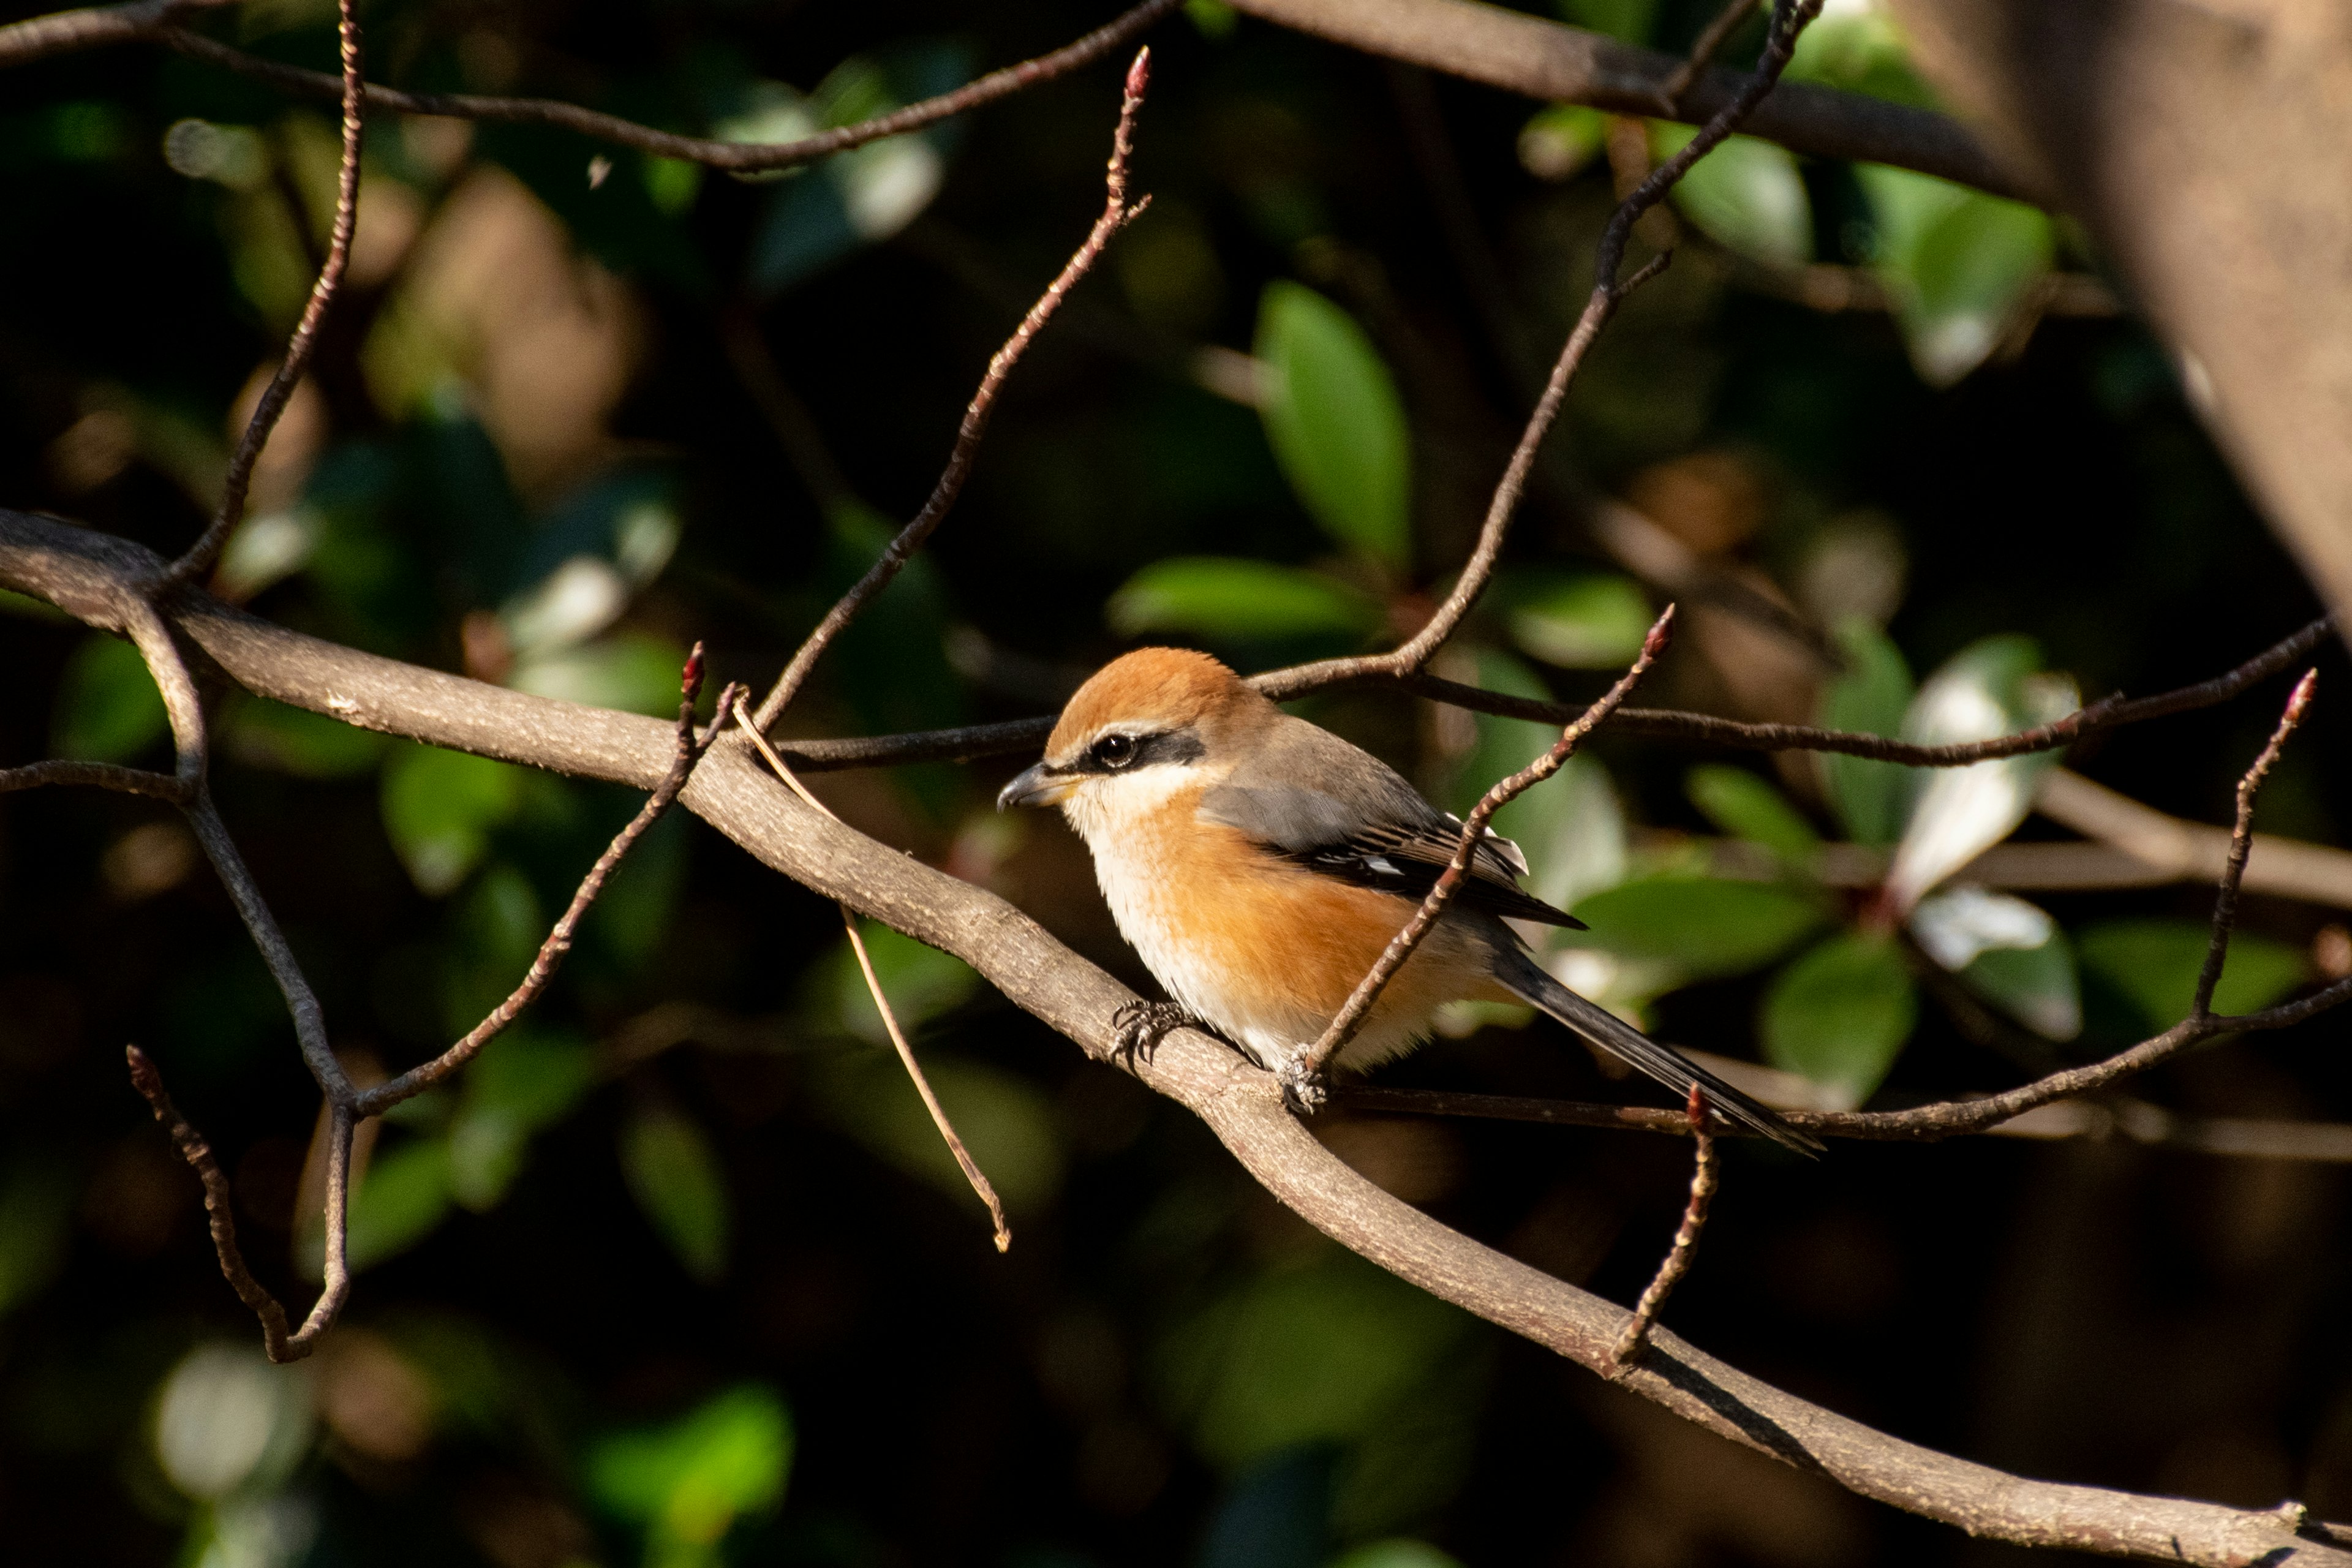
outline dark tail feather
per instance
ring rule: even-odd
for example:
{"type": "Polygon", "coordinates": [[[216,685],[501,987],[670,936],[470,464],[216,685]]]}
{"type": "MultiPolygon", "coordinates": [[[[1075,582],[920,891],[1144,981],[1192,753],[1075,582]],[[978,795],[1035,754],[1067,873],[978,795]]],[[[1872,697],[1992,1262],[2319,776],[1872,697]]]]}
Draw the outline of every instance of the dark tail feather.
{"type": "Polygon", "coordinates": [[[1802,1154],[1818,1155],[1825,1148],[1819,1140],[1786,1123],[1772,1110],[1668,1047],[1653,1040],[1604,1008],[1568,989],[1524,953],[1514,952],[1497,955],[1496,978],[1519,996],[1607,1051],[1686,1097],[1694,1084],[1703,1089],[1710,1104],[1722,1115],[1802,1154]]]}

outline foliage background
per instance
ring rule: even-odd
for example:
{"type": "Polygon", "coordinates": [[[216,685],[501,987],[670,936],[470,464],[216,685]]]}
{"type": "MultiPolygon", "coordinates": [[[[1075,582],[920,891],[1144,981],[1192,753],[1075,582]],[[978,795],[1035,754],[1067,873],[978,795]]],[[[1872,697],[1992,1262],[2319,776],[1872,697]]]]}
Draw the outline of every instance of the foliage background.
{"type": "MultiPolygon", "coordinates": [[[[270,1373],[205,1243],[193,1187],[122,1077],[121,1042],[146,1046],[234,1172],[253,1253],[292,1279],[314,1094],[261,966],[180,831],[137,801],[51,794],[12,798],[0,822],[0,1533],[27,1562],[1246,1564],[1916,1563],[2000,1555],[1728,1448],[1416,1293],[1319,1240],[1244,1180],[1201,1127],[998,1000],[951,961],[887,938],[877,953],[945,1098],[1012,1205],[1017,1245],[1001,1259],[887,1055],[828,910],[682,819],[638,851],[550,1000],[454,1092],[411,1107],[373,1145],[353,1310],[315,1363],[270,1373]]],[[[776,183],[743,184],[534,131],[372,122],[354,276],[217,587],[320,636],[555,694],[659,711],[684,645],[708,638],[719,677],[762,678],[929,488],[984,357],[1095,212],[1117,79],[1108,63],[939,130],[776,183]]],[[[1136,178],[1156,199],[1017,375],[959,515],[830,659],[792,724],[856,733],[1039,711],[1135,637],[1181,636],[1253,667],[1375,640],[1460,558],[1539,365],[1580,303],[1611,186],[1603,123],[1407,74],[1201,6],[1162,28],[1136,178]],[[1271,367],[1308,407],[1264,416],[1233,396],[1271,367]]],[[[1596,543],[1593,500],[1624,497],[1688,552],[1794,609],[1818,650],[1722,613],[1695,617],[1654,697],[1743,716],[1809,719],[1835,679],[1827,629],[1872,612],[1921,675],[1991,633],[2025,634],[2087,694],[2201,679],[2316,613],[2198,426],[2158,346],[2126,319],[2050,320],[2000,342],[2010,305],[2068,237],[1743,143],[1748,174],[1689,192],[1684,249],[1595,353],[1462,672],[1578,699],[1656,601],[1596,543]],[[1883,268],[1900,310],[1820,313],[1775,296],[1804,260],[1883,268]]],[[[1740,1151],[1675,1326],[1740,1365],[1906,1436],[2041,1476],[2352,1513],[2352,1388],[2339,1172],[2116,1146],[1980,1141],[1936,1149],[1842,1147],[1815,1167],[1740,1151]]],[[[201,527],[237,405],[278,353],[331,199],[331,120],[184,59],[116,52],[23,69],[0,120],[0,483],[7,495],[168,549],[201,527]]],[[[340,1050],[397,1068],[464,1027],[505,989],[629,799],[230,700],[221,802],[320,990],[340,1050]]],[[[396,4],[368,11],[371,75],[420,86],[548,92],[663,122],[772,137],[929,92],[1097,24],[1085,6],[396,4]]],[[[1680,1209],[1684,1151],[1622,1134],[1359,1118],[1327,1129],[1351,1163],[1473,1234],[1621,1300],[1639,1291],[1680,1209]]],[[[987,809],[1004,766],[828,775],[819,787],[854,824],[1001,891],[1140,984],[1060,826],[987,809]]],[[[1519,828],[1586,881],[1686,878],[1727,821],[1683,749],[1605,736],[1581,784],[1519,828]]],[[[161,717],[128,650],[12,605],[0,756],[152,754],[161,717]]],[[[2146,1092],[2207,1114],[2352,1117],[2338,1020],[2183,1061],[2146,1092]]],[[[2273,715],[2268,697],[2120,734],[2078,765],[2163,810],[2213,821],[2273,715]]],[[[1446,795],[1531,752],[1527,731],[1351,698],[1312,710],[1446,795]]],[[[1622,1093],[1551,1031],[1501,1021],[1425,1051],[1391,1079],[1584,1098],[1622,1093]]],[[[1750,1056],[1790,943],[1633,999],[1670,1039],[1750,1056]]],[[[2042,900],[2083,950],[2083,1047],[2129,1024],[2148,954],[2093,965],[2102,923],[2202,918],[2200,891],[2042,900]]],[[[2338,842],[2349,730],[2323,704],[2264,797],[2266,830],[2338,842]]],[[[1988,1087],[2019,1071],[1927,1003],[1877,1051],[1891,1093],[1988,1087]]],[[[287,0],[218,23],[251,48],[325,66],[331,16],[287,0]]],[[[2256,898],[2246,924],[2291,985],[2328,912],[2256,898]]],[[[1908,95],[1898,53],[1853,18],[1815,73],[1908,95]]],[[[1708,7],[1586,3],[1571,19],[1681,47],[1708,7]]],[[[1730,759],[1831,839],[1845,836],[1816,769],[1730,759]]],[[[1819,926],[1843,931],[1853,912],[1788,868],[1819,926]]]]}

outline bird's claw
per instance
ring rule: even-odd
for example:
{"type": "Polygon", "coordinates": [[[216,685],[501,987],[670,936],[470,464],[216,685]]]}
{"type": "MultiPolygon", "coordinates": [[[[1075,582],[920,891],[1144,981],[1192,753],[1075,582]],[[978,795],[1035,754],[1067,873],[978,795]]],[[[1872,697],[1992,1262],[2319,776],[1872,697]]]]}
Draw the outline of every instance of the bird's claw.
{"type": "Polygon", "coordinates": [[[1328,1085],[1325,1073],[1302,1060],[1294,1060],[1281,1068],[1276,1075],[1285,1108],[1296,1116],[1312,1116],[1328,1101],[1328,1085]]]}
{"type": "Polygon", "coordinates": [[[1194,1027],[1208,1032],[1202,1021],[1173,1002],[1149,1002],[1138,1000],[1122,1005],[1114,1013],[1114,1055],[1132,1073],[1139,1061],[1149,1063],[1166,1035],[1184,1027],[1194,1027]]]}

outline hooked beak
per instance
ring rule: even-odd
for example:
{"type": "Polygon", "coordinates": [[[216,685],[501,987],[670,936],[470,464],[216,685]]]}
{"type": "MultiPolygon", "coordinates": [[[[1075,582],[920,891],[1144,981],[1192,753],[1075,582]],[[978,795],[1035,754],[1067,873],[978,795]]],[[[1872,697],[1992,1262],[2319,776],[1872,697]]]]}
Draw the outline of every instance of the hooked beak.
{"type": "Polygon", "coordinates": [[[1045,762],[1039,762],[1013,779],[998,795],[996,805],[1000,811],[1013,806],[1057,805],[1068,796],[1078,782],[1073,778],[1057,776],[1045,762]]]}

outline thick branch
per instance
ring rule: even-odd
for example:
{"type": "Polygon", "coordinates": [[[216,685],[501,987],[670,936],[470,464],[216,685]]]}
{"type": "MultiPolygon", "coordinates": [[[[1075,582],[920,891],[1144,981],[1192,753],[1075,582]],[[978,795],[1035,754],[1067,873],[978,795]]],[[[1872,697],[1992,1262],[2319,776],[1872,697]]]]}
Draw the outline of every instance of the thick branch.
{"type": "MultiPolygon", "coordinates": [[[[1622,1384],[1710,1430],[1891,1504],[1992,1539],[2179,1563],[2352,1568],[2352,1554],[2297,1535],[2282,1514],[2023,1479],[1892,1437],[1755,1380],[1660,1331],[1646,1359],[1622,1384]]],[[[1200,1113],[1266,1190],[1335,1238],[1407,1280],[1598,1371],[1630,1318],[1624,1310],[1485,1247],[1386,1194],[1345,1166],[1283,1110],[1273,1079],[1204,1036],[1178,1030],[1140,1070],[1147,1083],[1200,1113]]],[[[1134,994],[1003,900],[824,818],[771,783],[744,752],[721,748],[693,775],[683,803],[776,871],[971,963],[1013,1001],[1103,1060],[1117,1050],[1112,1015],[1134,994]]],[[[190,594],[173,606],[174,624],[240,685],[259,695],[417,741],[650,790],[667,770],[674,742],[663,721],[538,698],[326,644],[190,594]]],[[[0,584],[62,604],[110,579],[134,583],[154,569],[155,557],[137,545],[47,521],[0,511],[0,584]]]]}
{"type": "MultiPolygon", "coordinates": [[[[1240,11],[1346,46],[1546,100],[1580,103],[1630,115],[1654,116],[1684,60],[1475,0],[1234,0],[1240,11]]],[[[1769,99],[1744,130],[1810,156],[1890,163],[2005,195],[2048,204],[2048,193],[2035,191],[1998,164],[1971,133],[1947,116],[1805,84],[1789,84],[1769,99]]],[[[1694,80],[1673,118],[1702,124],[1736,98],[1748,79],[1742,73],[1712,68],[1694,80]]]]}

